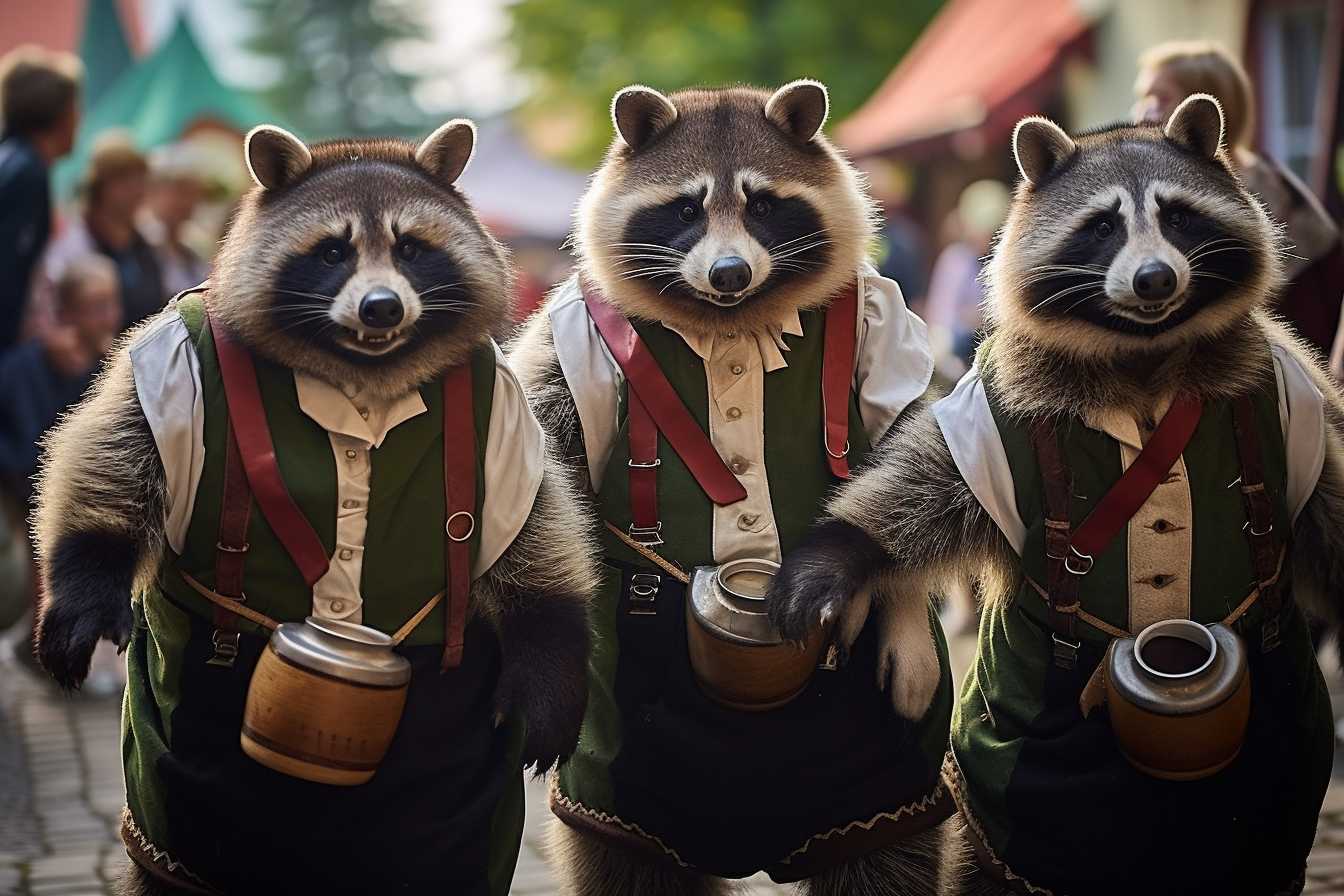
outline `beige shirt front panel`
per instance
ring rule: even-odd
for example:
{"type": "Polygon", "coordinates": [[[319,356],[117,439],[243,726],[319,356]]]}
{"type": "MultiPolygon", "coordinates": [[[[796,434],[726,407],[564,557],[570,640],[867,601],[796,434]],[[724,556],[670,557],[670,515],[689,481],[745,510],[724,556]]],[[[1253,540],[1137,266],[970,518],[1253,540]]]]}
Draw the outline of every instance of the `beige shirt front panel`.
{"type": "Polygon", "coordinates": [[[747,499],[725,506],[714,505],[712,545],[717,563],[744,558],[767,559],[778,563],[782,556],[765,467],[764,420],[764,374],[787,366],[783,334],[802,336],[800,316],[794,311],[785,320],[756,336],[727,331],[706,337],[677,332],[694,352],[704,360],[709,400],[709,439],[718,453],[747,491],[747,499]]]}
{"type": "Polygon", "coordinates": [[[371,451],[380,446],[391,428],[427,411],[418,391],[411,392],[390,403],[372,402],[304,373],[295,372],[295,381],[300,408],[328,432],[337,471],[337,508],[335,545],[328,572],[313,585],[313,613],[320,617],[361,623],[363,601],[360,587],[370,491],[371,451]]]}

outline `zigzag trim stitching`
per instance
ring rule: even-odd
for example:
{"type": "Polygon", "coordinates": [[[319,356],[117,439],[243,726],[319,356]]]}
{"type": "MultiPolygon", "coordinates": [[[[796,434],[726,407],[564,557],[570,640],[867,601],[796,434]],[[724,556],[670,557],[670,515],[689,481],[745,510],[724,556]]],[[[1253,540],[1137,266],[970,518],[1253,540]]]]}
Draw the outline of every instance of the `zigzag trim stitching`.
{"type": "Polygon", "coordinates": [[[176,874],[180,873],[196,881],[200,882],[202,886],[210,887],[204,880],[184,866],[181,862],[171,858],[167,852],[159,849],[152,843],[138,826],[131,813],[129,807],[124,807],[122,817],[122,829],[135,840],[137,847],[156,864],[162,864],[167,871],[176,874]]]}
{"type": "Polygon", "coordinates": [[[963,792],[962,784],[963,780],[954,752],[950,748],[945,756],[942,772],[943,779],[967,826],[970,827],[993,862],[1003,873],[1006,878],[1019,881],[1029,892],[1055,896],[1053,891],[1033,885],[1025,878],[1015,873],[995,854],[986,837],[982,828],[971,812],[963,792]]]}
{"type": "Polygon", "coordinates": [[[649,834],[637,825],[627,823],[616,816],[596,810],[571,800],[559,792],[558,785],[553,779],[551,786],[550,797],[553,804],[559,805],[568,812],[587,817],[605,824],[613,824],[655,843],[663,852],[680,866],[686,868],[694,868],[694,866],[684,861],[676,851],[667,846],[658,838],[649,834]]]}
{"type": "Polygon", "coordinates": [[[893,812],[879,813],[866,821],[860,820],[848,823],[842,827],[834,827],[825,833],[814,835],[801,847],[793,851],[779,862],[786,865],[790,863],[792,858],[805,852],[817,841],[829,840],[833,836],[843,836],[857,827],[868,831],[880,820],[897,820],[904,815],[912,816],[929,809],[945,792],[945,784],[940,780],[934,790],[919,801],[900,808],[893,812]]]}

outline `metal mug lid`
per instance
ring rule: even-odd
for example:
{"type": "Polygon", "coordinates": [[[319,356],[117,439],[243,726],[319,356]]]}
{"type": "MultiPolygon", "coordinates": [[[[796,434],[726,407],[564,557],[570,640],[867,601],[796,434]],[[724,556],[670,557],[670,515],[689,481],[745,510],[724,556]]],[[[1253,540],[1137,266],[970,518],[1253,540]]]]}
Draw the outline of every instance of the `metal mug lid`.
{"type": "Polygon", "coordinates": [[[692,578],[690,592],[691,608],[696,621],[708,632],[721,639],[754,646],[772,646],[783,643],[765,613],[765,593],[771,578],[778,572],[779,564],[765,559],[745,558],[724,563],[717,567],[697,567],[692,578]]]}
{"type": "Polygon", "coordinates": [[[394,645],[391,636],[372,628],[347,621],[327,619],[309,615],[303,623],[281,623],[271,635],[270,645],[278,655],[300,667],[349,681],[387,687],[404,685],[409,681],[411,673],[409,660],[391,650],[394,645]]]}

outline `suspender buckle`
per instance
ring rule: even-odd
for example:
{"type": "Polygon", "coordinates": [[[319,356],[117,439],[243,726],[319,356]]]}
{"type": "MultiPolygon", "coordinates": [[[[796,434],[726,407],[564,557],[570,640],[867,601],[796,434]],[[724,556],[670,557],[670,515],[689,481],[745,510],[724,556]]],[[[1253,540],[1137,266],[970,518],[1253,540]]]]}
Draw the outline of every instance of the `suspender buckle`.
{"type": "Polygon", "coordinates": [[[1061,668],[1071,670],[1076,669],[1078,651],[1081,646],[1081,641],[1073,642],[1063,639],[1056,633],[1052,632],[1052,638],[1054,645],[1054,662],[1061,668]]]}
{"type": "Polygon", "coordinates": [[[632,524],[628,527],[628,534],[633,541],[646,546],[657,546],[664,543],[661,534],[662,521],[658,521],[652,526],[643,527],[632,524]]]}
{"type": "Polygon", "coordinates": [[[632,459],[628,461],[628,466],[631,468],[644,469],[651,469],[659,467],[661,464],[661,458],[656,458],[651,461],[645,462],[638,462],[632,459]]]}
{"type": "Polygon", "coordinates": [[[230,668],[234,666],[238,651],[239,637],[238,632],[221,629],[216,629],[212,637],[215,653],[207,662],[208,665],[230,668]]]}
{"type": "Polygon", "coordinates": [[[1064,566],[1067,571],[1075,575],[1081,576],[1087,574],[1093,566],[1094,560],[1093,556],[1080,553],[1074,546],[1069,545],[1069,554],[1064,557],[1064,566]]]}
{"type": "Polygon", "coordinates": [[[1263,653],[1268,653],[1279,645],[1279,616],[1275,614],[1265,618],[1261,625],[1261,649],[1263,653]]]}
{"type": "Polygon", "coordinates": [[[831,457],[837,459],[841,459],[846,457],[850,450],[850,441],[846,439],[843,450],[838,454],[832,451],[828,440],[823,439],[823,444],[827,454],[831,457]]]}
{"type": "Polygon", "coordinates": [[[644,573],[635,573],[631,575],[628,593],[630,605],[629,615],[656,615],[655,599],[661,585],[661,578],[658,574],[644,573]]]}

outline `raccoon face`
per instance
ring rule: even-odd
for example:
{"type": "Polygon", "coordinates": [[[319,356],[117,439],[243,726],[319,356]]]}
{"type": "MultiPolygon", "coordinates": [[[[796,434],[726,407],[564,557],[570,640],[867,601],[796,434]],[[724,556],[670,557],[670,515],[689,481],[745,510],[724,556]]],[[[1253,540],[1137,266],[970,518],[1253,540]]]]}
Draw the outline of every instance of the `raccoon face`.
{"type": "Polygon", "coordinates": [[[341,141],[308,147],[281,129],[263,126],[249,134],[246,155],[258,188],[249,194],[221,254],[221,263],[212,279],[210,307],[259,355],[339,384],[399,395],[465,359],[507,308],[509,279],[504,251],[486,232],[452,184],[470,159],[476,134],[470,122],[459,120],[445,125],[418,147],[398,141],[341,141]]]}
{"type": "Polygon", "coordinates": [[[856,276],[873,233],[873,208],[855,172],[819,131],[827,113],[826,89],[814,81],[796,81],[772,93],[749,88],[683,91],[668,97],[646,87],[630,87],[615,95],[612,114],[618,136],[580,204],[574,239],[585,280],[629,315],[694,331],[714,331],[725,326],[748,330],[773,324],[790,311],[821,305],[856,276]]]}
{"type": "Polygon", "coordinates": [[[1152,126],[1120,126],[1074,139],[1043,118],[1020,122],[1013,141],[1023,178],[988,271],[989,314],[995,325],[1023,331],[1078,352],[1163,352],[1182,342],[1219,332],[1249,314],[1277,283],[1277,233],[1261,207],[1240,185],[1222,148],[1222,112],[1212,98],[1200,96],[1185,101],[1163,130],[1152,126]]]}

